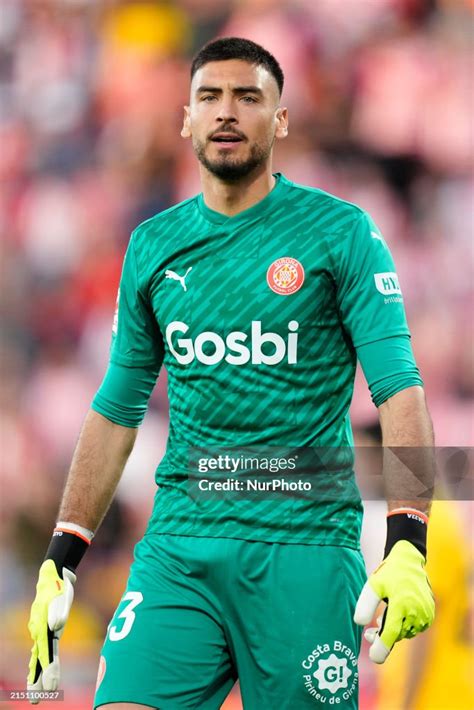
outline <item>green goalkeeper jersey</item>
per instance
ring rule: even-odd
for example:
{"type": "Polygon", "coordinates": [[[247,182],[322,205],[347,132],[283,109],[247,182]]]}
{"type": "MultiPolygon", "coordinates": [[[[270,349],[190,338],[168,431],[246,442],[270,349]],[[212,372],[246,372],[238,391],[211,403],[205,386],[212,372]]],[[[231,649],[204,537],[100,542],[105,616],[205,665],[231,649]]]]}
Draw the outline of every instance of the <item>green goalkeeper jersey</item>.
{"type": "Polygon", "coordinates": [[[362,507],[353,478],[351,448],[353,444],[349,416],[358,349],[370,343],[409,333],[400,289],[390,251],[368,214],[358,207],[318,189],[299,186],[278,173],[274,189],[259,203],[231,218],[209,209],[200,194],[151,218],[134,230],[124,262],[111,348],[111,363],[130,368],[141,367],[157,375],[163,363],[168,373],[170,427],[166,453],[155,472],[158,488],[148,531],[183,535],[230,537],[268,541],[358,546],[362,507]],[[284,489],[290,479],[292,491],[284,489]]]}

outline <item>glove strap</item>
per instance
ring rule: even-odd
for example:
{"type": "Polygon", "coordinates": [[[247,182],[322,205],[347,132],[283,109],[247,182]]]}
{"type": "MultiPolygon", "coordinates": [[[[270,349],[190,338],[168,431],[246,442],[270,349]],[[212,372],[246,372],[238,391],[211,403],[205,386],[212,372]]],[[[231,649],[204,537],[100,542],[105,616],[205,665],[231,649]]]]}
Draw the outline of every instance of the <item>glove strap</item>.
{"type": "Polygon", "coordinates": [[[62,570],[65,566],[74,573],[77,567],[87,550],[91,542],[94,535],[92,532],[73,523],[66,523],[60,522],[54,530],[50,544],[46,553],[45,560],[50,559],[54,561],[59,576],[63,578],[62,570]]]}
{"type": "Polygon", "coordinates": [[[424,513],[416,509],[408,508],[398,508],[388,513],[387,520],[387,535],[384,558],[386,558],[395,544],[400,540],[406,540],[413,544],[421,553],[426,560],[427,550],[427,532],[428,516],[424,513]]]}

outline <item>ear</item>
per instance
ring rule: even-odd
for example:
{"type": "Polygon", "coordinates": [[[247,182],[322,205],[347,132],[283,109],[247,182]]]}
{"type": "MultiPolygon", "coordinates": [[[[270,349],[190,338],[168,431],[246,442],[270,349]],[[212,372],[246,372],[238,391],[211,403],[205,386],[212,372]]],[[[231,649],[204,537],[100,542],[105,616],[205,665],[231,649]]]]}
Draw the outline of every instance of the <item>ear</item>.
{"type": "Polygon", "coordinates": [[[191,135],[190,116],[190,110],[189,106],[184,106],[184,111],[183,126],[181,130],[181,136],[184,138],[190,138],[192,134],[191,135]]]}
{"type": "Polygon", "coordinates": [[[285,107],[281,107],[277,109],[276,116],[276,129],[275,134],[276,138],[280,139],[285,138],[288,134],[288,109],[285,107]]]}

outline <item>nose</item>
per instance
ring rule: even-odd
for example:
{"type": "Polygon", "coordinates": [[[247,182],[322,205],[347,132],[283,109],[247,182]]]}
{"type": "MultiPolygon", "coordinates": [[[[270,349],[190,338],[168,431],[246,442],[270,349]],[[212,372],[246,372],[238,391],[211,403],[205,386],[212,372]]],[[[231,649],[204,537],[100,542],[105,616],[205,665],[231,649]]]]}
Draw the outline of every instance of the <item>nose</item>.
{"type": "Polygon", "coordinates": [[[216,119],[219,123],[237,123],[237,118],[234,103],[230,97],[228,98],[224,98],[220,103],[219,109],[217,114],[216,119]]]}

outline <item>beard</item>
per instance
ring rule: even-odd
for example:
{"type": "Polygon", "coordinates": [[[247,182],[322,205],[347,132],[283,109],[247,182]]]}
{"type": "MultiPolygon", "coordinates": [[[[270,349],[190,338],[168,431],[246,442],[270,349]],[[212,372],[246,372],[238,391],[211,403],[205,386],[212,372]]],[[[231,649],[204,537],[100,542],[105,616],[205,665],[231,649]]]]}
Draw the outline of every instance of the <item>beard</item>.
{"type": "Polygon", "coordinates": [[[250,153],[247,159],[243,160],[237,159],[223,152],[217,159],[211,160],[206,156],[205,143],[197,139],[193,140],[193,147],[196,155],[201,164],[213,175],[225,182],[236,182],[246,177],[255,170],[267,162],[271,154],[272,146],[273,142],[268,145],[264,145],[257,143],[251,146],[250,153]]]}

